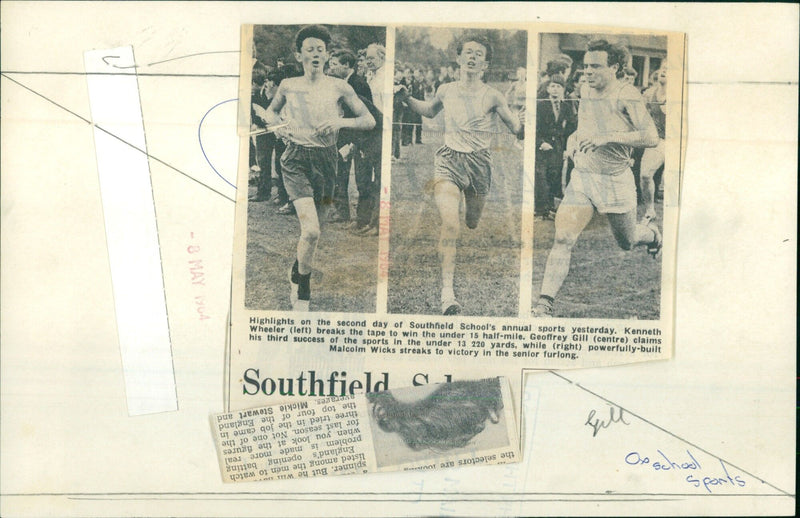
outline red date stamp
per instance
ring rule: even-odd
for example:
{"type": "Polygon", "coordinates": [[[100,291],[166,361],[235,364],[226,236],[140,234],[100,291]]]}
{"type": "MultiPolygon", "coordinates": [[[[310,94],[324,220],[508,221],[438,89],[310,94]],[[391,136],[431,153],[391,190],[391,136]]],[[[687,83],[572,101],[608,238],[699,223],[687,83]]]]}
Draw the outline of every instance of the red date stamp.
{"type": "MultiPolygon", "coordinates": [[[[194,258],[188,260],[188,272],[190,276],[192,285],[196,286],[195,290],[201,290],[205,288],[205,275],[204,266],[201,258],[194,255],[200,253],[201,249],[199,245],[191,244],[187,246],[187,253],[194,258]]],[[[199,321],[212,318],[207,314],[208,310],[207,302],[205,294],[196,294],[194,298],[195,307],[199,321]]],[[[194,239],[194,232],[190,232],[190,239],[194,239]]]]}

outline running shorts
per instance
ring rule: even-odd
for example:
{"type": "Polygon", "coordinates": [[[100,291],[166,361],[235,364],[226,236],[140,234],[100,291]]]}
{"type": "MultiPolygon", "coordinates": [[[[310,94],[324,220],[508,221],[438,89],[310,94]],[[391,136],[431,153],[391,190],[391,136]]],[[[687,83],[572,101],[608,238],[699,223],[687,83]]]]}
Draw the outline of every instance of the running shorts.
{"type": "Polygon", "coordinates": [[[571,173],[570,181],[566,189],[561,204],[567,206],[572,205],[581,206],[590,205],[595,207],[598,212],[604,214],[609,213],[620,214],[635,210],[637,206],[637,197],[633,174],[629,167],[620,174],[612,175],[590,173],[584,170],[576,168],[571,173]]]}
{"type": "Polygon", "coordinates": [[[282,174],[285,187],[289,200],[293,201],[305,197],[311,197],[318,203],[325,199],[330,199],[336,175],[338,154],[335,146],[325,147],[305,147],[290,142],[281,157],[282,174]]]}
{"type": "Polygon", "coordinates": [[[491,184],[491,155],[488,149],[470,152],[455,151],[447,146],[441,146],[436,152],[434,160],[434,184],[440,181],[448,181],[455,184],[462,192],[472,188],[477,195],[488,195],[491,184]]]}

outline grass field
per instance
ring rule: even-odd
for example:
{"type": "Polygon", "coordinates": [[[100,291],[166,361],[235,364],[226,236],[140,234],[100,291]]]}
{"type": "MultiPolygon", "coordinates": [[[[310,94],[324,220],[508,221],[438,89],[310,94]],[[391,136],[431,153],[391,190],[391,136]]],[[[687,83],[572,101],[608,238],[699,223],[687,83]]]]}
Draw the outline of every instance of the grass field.
{"type": "MultiPolygon", "coordinates": [[[[377,275],[378,238],[354,236],[344,229],[344,223],[322,223],[321,236],[315,258],[315,265],[311,280],[312,293],[310,311],[355,312],[375,312],[377,275]]],[[[245,305],[248,309],[271,310],[290,310],[288,272],[296,256],[296,246],[300,230],[298,219],[293,215],[279,215],[274,213],[276,208],[271,202],[248,202],[247,248],[246,271],[245,305]]],[[[351,205],[357,198],[354,180],[351,176],[350,189],[351,205]]],[[[256,186],[250,186],[250,196],[255,194],[256,186]]]]}
{"type": "MultiPolygon", "coordinates": [[[[514,146],[515,138],[509,134],[500,134],[492,150],[493,164],[492,185],[479,226],[474,230],[469,230],[464,223],[463,200],[461,210],[461,234],[457,251],[455,278],[455,293],[462,305],[464,315],[513,316],[518,315],[520,255],[520,228],[522,193],[522,150],[514,146]]],[[[393,313],[440,314],[441,269],[437,251],[440,221],[429,184],[433,174],[434,153],[444,140],[435,121],[423,120],[423,144],[402,147],[401,162],[392,164],[390,253],[388,311],[393,313]]]]}
{"type": "MultiPolygon", "coordinates": [[[[605,215],[596,215],[580,236],[573,250],[570,271],[556,299],[554,313],[555,317],[642,319],[659,319],[660,302],[661,254],[654,260],[641,246],[629,252],[621,250],[615,243],[605,215]]],[[[554,221],[542,221],[537,218],[534,225],[533,261],[533,304],[538,299],[545,263],[554,237],[554,221]]],[[[663,213],[661,203],[656,203],[659,221],[663,213]]]]}

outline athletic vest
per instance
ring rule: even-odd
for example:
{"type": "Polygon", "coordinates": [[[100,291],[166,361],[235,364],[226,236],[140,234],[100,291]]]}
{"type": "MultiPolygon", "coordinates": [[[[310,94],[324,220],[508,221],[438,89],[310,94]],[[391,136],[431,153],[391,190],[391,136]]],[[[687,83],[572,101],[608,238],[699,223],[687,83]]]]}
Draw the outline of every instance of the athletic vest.
{"type": "Polygon", "coordinates": [[[281,90],[287,100],[282,111],[283,118],[289,122],[289,128],[292,132],[291,141],[296,144],[308,147],[327,147],[335,145],[337,140],[337,132],[330,132],[323,135],[316,134],[315,127],[324,121],[343,117],[343,110],[339,103],[340,91],[335,82],[342,80],[325,76],[318,83],[312,86],[303,77],[287,79],[281,83],[281,90]]]}
{"type": "MultiPolygon", "coordinates": [[[[620,102],[620,93],[624,87],[635,88],[625,83],[620,82],[615,85],[601,97],[591,97],[597,92],[586,85],[581,97],[578,113],[577,139],[579,144],[583,138],[615,132],[628,132],[637,130],[624,110],[620,102]]],[[[610,143],[588,152],[576,151],[574,160],[576,168],[592,173],[612,175],[620,174],[632,166],[631,154],[633,150],[631,146],[615,143],[610,143]]]]}
{"type": "Polygon", "coordinates": [[[497,116],[494,110],[490,111],[489,100],[490,88],[482,83],[473,91],[467,91],[461,87],[461,82],[453,82],[440,86],[438,93],[444,107],[445,131],[444,144],[450,148],[460,152],[470,152],[488,149],[491,145],[493,136],[497,133],[497,116]]]}

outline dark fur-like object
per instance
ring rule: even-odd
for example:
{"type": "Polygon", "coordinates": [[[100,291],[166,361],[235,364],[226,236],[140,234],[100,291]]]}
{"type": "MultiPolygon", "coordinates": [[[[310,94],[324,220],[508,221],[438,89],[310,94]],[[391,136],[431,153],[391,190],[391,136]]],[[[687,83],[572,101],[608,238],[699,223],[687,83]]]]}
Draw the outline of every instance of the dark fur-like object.
{"type": "Polygon", "coordinates": [[[414,450],[428,449],[442,451],[465,446],[471,439],[484,430],[487,419],[494,423],[498,423],[503,405],[499,377],[475,381],[457,381],[443,384],[424,399],[413,403],[403,403],[396,400],[390,391],[371,393],[366,396],[372,404],[372,414],[383,431],[399,433],[407,445],[414,450]]]}

